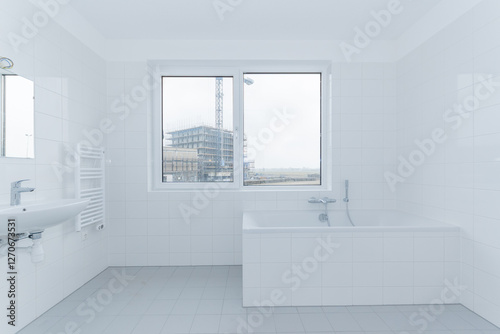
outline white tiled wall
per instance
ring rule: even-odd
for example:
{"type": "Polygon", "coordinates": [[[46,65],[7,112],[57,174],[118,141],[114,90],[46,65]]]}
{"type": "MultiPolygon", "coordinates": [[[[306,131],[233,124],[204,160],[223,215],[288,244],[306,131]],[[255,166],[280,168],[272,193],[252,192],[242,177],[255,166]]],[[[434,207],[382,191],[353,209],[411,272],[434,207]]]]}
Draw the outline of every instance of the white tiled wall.
{"type": "Polygon", "coordinates": [[[428,138],[433,128],[447,129],[448,140],[437,148],[406,182],[397,186],[397,207],[410,212],[449,222],[462,227],[461,283],[468,287],[461,297],[462,303],[496,324],[500,325],[500,273],[498,269],[500,256],[500,213],[498,209],[500,201],[500,166],[498,161],[500,149],[500,84],[494,87],[494,93],[487,99],[480,102],[456,130],[442,118],[445,110],[461,104],[481,86],[480,77],[492,76],[494,81],[500,83],[500,40],[494,37],[500,35],[500,3],[496,1],[483,1],[480,5],[440,32],[397,64],[398,70],[398,153],[406,157],[416,148],[414,140],[428,138]]]}
{"type": "MultiPolygon", "coordinates": [[[[31,179],[25,186],[37,187],[33,193],[22,195],[22,201],[43,200],[74,197],[74,184],[71,170],[59,179],[54,167],[65,163],[67,157],[66,146],[74,149],[77,142],[83,139],[83,129],[93,129],[104,115],[105,99],[105,73],[106,63],[63,29],[51,21],[47,26],[41,27],[35,37],[28,39],[28,43],[20,46],[18,53],[8,41],[9,32],[21,35],[23,18],[30,20],[37,11],[28,1],[10,1],[0,7],[0,54],[12,58],[16,64],[13,71],[35,81],[35,160],[0,158],[0,203],[8,204],[10,192],[10,182],[21,179],[31,179]]],[[[80,235],[74,231],[74,221],[69,221],[63,224],[46,230],[43,234],[43,244],[45,251],[45,262],[32,264],[29,254],[18,252],[18,321],[16,329],[8,328],[4,319],[0,323],[0,333],[14,333],[77,289],[107,267],[107,232],[89,231],[88,240],[82,241],[80,235]]],[[[6,280],[2,277],[0,284],[0,293],[2,302],[6,300],[6,280]]],[[[0,259],[1,272],[6,273],[6,257],[0,259]]],[[[26,244],[24,240],[19,246],[26,244]]]]}
{"type": "MultiPolygon", "coordinates": [[[[321,194],[317,192],[221,192],[187,223],[181,216],[179,206],[195,204],[200,192],[147,192],[147,138],[147,101],[129,105],[130,112],[108,137],[108,210],[111,230],[109,248],[111,265],[180,265],[241,264],[241,218],[243,209],[260,210],[314,208],[308,205],[307,199],[312,196],[327,195],[336,198],[343,197],[343,179],[352,180],[351,196],[353,208],[393,208],[394,195],[386,190],[383,175],[388,163],[393,163],[395,127],[396,80],[394,67],[383,63],[347,64],[333,64],[334,85],[333,90],[333,161],[334,186],[332,192],[321,194]]],[[[122,104],[123,96],[134,96],[134,92],[141,86],[146,75],[146,62],[107,62],[108,108],[111,117],[116,117],[122,104]]]]}

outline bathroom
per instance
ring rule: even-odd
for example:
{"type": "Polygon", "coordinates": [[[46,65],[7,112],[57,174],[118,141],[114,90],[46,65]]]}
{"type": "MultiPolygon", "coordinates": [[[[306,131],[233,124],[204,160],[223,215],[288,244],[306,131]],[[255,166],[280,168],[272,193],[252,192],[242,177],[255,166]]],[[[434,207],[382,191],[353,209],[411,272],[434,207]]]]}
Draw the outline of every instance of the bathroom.
{"type": "Polygon", "coordinates": [[[190,0],[86,0],[1,0],[0,13],[0,250],[2,318],[0,333],[309,333],[500,333],[500,134],[498,110],[500,106],[500,1],[494,0],[190,0]]]}

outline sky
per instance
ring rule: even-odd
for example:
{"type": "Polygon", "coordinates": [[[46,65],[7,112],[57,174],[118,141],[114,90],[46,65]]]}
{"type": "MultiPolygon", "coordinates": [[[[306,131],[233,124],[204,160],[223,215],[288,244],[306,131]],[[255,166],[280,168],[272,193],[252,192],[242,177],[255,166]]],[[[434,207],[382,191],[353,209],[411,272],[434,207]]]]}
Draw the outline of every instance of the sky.
{"type": "MultiPolygon", "coordinates": [[[[163,130],[166,132],[188,128],[200,125],[206,125],[215,127],[215,77],[168,77],[163,79],[163,130]]],[[[229,77],[223,79],[223,90],[224,94],[223,105],[223,125],[225,129],[233,131],[233,79],[229,77]]]]}
{"type": "MultiPolygon", "coordinates": [[[[320,84],[321,74],[273,74],[251,73],[245,74],[245,78],[250,78],[255,82],[251,85],[244,85],[244,132],[247,138],[253,139],[248,142],[249,147],[254,148],[252,157],[255,161],[255,168],[297,168],[320,169],[320,84]],[[277,115],[285,113],[293,116],[284,121],[277,115]]],[[[215,77],[194,78],[168,77],[163,79],[163,122],[164,132],[202,125],[215,126],[215,77]]],[[[233,119],[232,78],[224,78],[224,129],[233,130],[233,119]]]]}
{"type": "Polygon", "coordinates": [[[254,84],[244,86],[244,127],[247,138],[257,138],[255,168],[320,168],[320,74],[246,74],[254,80],[254,84]],[[293,117],[284,121],[276,114],[289,114],[293,117]]]}

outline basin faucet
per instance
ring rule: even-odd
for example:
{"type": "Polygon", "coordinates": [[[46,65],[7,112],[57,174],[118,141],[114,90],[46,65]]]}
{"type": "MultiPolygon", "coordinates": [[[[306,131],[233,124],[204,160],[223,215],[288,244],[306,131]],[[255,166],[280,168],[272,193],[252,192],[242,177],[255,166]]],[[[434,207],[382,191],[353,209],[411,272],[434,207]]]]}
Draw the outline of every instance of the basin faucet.
{"type": "Polygon", "coordinates": [[[11,206],[15,206],[20,205],[21,199],[21,193],[24,192],[32,192],[36,189],[35,188],[23,187],[21,187],[21,183],[25,181],[29,181],[29,179],[25,179],[23,180],[19,180],[11,183],[11,199],[10,204],[11,206]]]}

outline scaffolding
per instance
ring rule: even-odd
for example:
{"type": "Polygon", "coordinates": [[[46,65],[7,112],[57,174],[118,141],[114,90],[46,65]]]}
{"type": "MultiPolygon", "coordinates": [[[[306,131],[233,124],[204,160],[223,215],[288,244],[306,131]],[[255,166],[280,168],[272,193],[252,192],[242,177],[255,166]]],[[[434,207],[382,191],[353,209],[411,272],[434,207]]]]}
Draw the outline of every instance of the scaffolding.
{"type": "Polygon", "coordinates": [[[163,182],[195,182],[198,178],[198,157],[196,149],[172,147],[163,147],[163,182]]]}
{"type": "MultiPolygon", "coordinates": [[[[189,156],[191,160],[196,156],[197,164],[191,164],[189,168],[194,168],[196,165],[196,178],[192,177],[192,170],[177,171],[184,172],[186,176],[176,179],[172,178],[172,182],[181,181],[196,181],[200,182],[213,181],[233,181],[233,131],[206,126],[200,126],[191,128],[165,133],[165,138],[168,144],[164,148],[164,154],[163,161],[166,157],[166,152],[183,149],[191,152],[189,156]]],[[[163,173],[165,175],[174,174],[173,165],[164,163],[164,168],[163,173]]],[[[180,160],[176,166],[181,166],[180,160]]],[[[177,156],[181,159],[181,154],[177,156]]]]}

